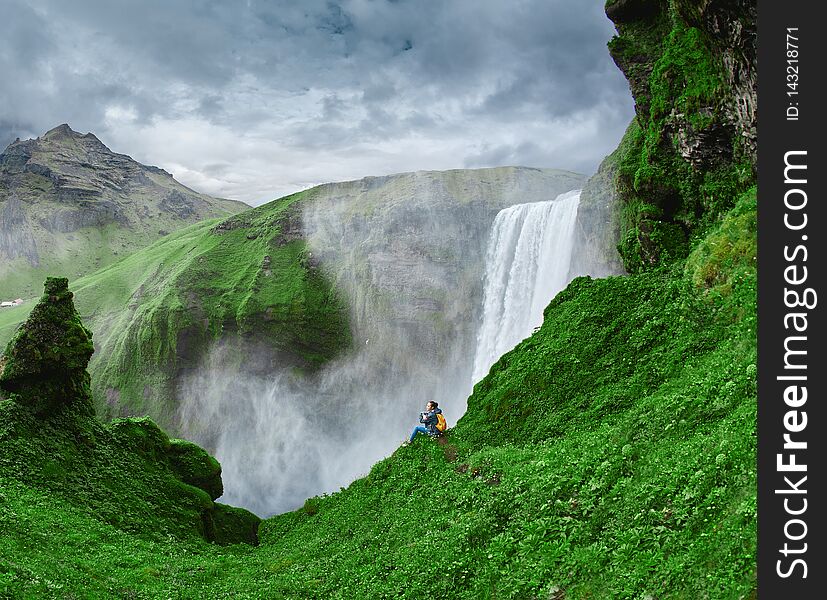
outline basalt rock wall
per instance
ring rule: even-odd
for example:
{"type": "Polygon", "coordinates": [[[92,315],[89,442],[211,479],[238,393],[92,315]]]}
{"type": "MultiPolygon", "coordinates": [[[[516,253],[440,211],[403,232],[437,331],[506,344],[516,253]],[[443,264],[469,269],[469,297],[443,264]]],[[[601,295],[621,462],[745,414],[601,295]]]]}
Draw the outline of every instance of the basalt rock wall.
{"type": "Polygon", "coordinates": [[[626,269],[631,272],[647,269],[666,261],[685,258],[692,244],[733,206],[737,197],[754,183],[756,159],[756,2],[743,0],[707,0],[703,2],[652,0],[609,0],[605,11],[617,27],[617,36],[608,44],[612,57],[628,79],[635,102],[636,116],[615,156],[617,167],[615,187],[621,201],[619,251],[626,269]]]}

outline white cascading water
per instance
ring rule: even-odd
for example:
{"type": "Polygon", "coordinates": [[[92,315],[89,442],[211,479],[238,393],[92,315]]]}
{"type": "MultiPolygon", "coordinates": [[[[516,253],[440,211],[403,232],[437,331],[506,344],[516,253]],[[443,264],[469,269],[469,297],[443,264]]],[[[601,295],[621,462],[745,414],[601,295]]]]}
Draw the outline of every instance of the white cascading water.
{"type": "MultiPolygon", "coordinates": [[[[246,507],[263,516],[295,509],[311,496],[335,491],[367,473],[378,460],[389,455],[407,438],[426,400],[438,399],[452,427],[462,415],[472,386],[471,374],[476,354],[476,381],[485,375],[490,365],[541,323],[543,308],[567,282],[579,192],[568,192],[548,201],[513,206],[497,213],[485,256],[486,225],[476,233],[475,266],[442,297],[439,282],[455,273],[440,263],[442,255],[462,255],[449,238],[429,233],[428,244],[417,242],[433,228],[461,234],[465,223],[455,219],[446,223],[444,211],[408,208],[402,201],[394,219],[387,219],[386,229],[376,228],[346,202],[336,205],[332,199],[306,210],[304,220],[310,242],[329,264],[336,264],[348,279],[339,284],[354,310],[355,349],[332,361],[312,377],[297,376],[288,367],[257,376],[239,369],[234,362],[234,345],[215,345],[205,361],[181,383],[180,426],[185,436],[212,450],[223,466],[224,503],[246,507]],[[482,306],[481,270],[485,272],[483,325],[477,337],[467,317],[469,306],[482,306]],[[449,327],[455,335],[438,335],[437,326],[449,327]],[[396,311],[383,304],[393,297],[396,311]],[[386,238],[388,243],[377,243],[371,236],[386,238]],[[468,324],[467,333],[459,330],[461,324],[468,324]],[[435,258],[426,252],[438,248],[435,258]]],[[[424,196],[435,192],[430,188],[416,192],[424,196]]],[[[544,197],[536,192],[522,197],[544,197]]]]}
{"type": "Polygon", "coordinates": [[[552,298],[567,285],[570,279],[569,274],[580,189],[560,194],[555,200],[516,205],[502,210],[497,214],[489,241],[486,257],[483,318],[479,334],[472,379],[477,382],[486,375],[493,364],[506,352],[532,333],[533,329],[542,323],[544,310],[552,298]]]}

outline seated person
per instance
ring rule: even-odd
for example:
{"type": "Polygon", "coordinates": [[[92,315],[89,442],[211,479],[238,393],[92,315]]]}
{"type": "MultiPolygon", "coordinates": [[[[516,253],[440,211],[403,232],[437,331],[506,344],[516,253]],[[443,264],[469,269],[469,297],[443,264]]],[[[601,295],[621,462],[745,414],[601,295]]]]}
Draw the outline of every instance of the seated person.
{"type": "Polygon", "coordinates": [[[441,409],[438,407],[438,403],[434,401],[429,401],[426,405],[426,411],[420,414],[420,423],[424,424],[414,428],[408,442],[412,442],[417,434],[421,433],[436,437],[441,433],[437,428],[438,419],[437,415],[442,413],[441,409]]]}

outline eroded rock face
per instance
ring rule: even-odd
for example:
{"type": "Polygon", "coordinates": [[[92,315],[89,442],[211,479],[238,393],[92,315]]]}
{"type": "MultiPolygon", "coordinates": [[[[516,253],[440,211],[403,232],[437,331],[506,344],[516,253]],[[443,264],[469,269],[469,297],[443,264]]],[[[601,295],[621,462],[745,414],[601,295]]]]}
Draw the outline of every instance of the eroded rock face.
{"type": "Polygon", "coordinates": [[[10,259],[23,258],[33,267],[39,266],[39,256],[36,243],[28,220],[24,205],[15,193],[9,195],[5,202],[0,207],[0,255],[4,254],[10,259]]]}
{"type": "Polygon", "coordinates": [[[0,287],[12,297],[34,297],[45,275],[56,272],[78,277],[111,263],[123,254],[150,244],[166,233],[208,218],[228,216],[249,207],[239,202],[213,198],[187,188],[162,169],[142,165],[126,155],[113,152],[91,133],[80,134],[64,124],[49,131],[37,139],[14,142],[0,154],[0,287]]]}
{"type": "Polygon", "coordinates": [[[631,272],[651,268],[664,261],[685,258],[691,239],[734,206],[736,198],[754,183],[757,163],[756,129],[757,75],[756,52],[756,3],[752,0],[608,0],[605,12],[616,24],[618,34],[609,44],[611,56],[627,78],[635,101],[636,117],[618,151],[617,187],[624,206],[620,248],[625,268],[631,272]]]}
{"type": "Polygon", "coordinates": [[[86,368],[93,353],[92,334],[82,323],[73,303],[66,278],[47,278],[44,293],[27,320],[17,331],[0,359],[0,388],[9,393],[12,399],[27,406],[38,415],[70,406],[86,413],[93,414],[88,374],[86,368]]]}
{"type": "Polygon", "coordinates": [[[690,26],[696,27],[705,32],[715,55],[719,57],[723,67],[722,73],[728,88],[724,109],[727,121],[751,158],[753,164],[757,164],[757,136],[756,132],[757,116],[757,3],[753,0],[708,0],[702,2],[684,0],[676,5],[677,9],[690,26]]]}
{"type": "Polygon", "coordinates": [[[582,189],[575,230],[569,277],[587,275],[596,278],[625,273],[617,248],[620,237],[620,204],[615,180],[617,173],[617,161],[613,155],[605,159],[595,174],[587,180],[582,189]]]}
{"type": "Polygon", "coordinates": [[[656,0],[609,0],[606,5],[606,14],[614,23],[619,23],[637,20],[650,16],[659,10],[660,1],[656,0]]]}
{"type": "Polygon", "coordinates": [[[491,228],[498,211],[516,204],[553,200],[561,193],[583,187],[584,176],[560,170],[505,167],[501,168],[408,173],[319,186],[304,205],[303,221],[312,257],[344,293],[350,307],[355,337],[364,352],[376,353],[377,362],[386,362],[389,369],[412,370],[424,369],[422,381],[427,381],[440,367],[452,362],[452,351],[465,356],[473,354],[481,304],[485,256],[491,228]]]}

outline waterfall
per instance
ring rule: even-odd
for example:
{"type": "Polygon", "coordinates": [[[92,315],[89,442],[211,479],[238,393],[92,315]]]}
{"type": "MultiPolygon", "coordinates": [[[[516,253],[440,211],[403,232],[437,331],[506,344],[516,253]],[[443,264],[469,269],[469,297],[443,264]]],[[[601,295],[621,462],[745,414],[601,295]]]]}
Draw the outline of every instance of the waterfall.
{"type": "Polygon", "coordinates": [[[482,326],[479,331],[472,379],[479,382],[495,362],[542,323],[544,309],[553,297],[566,286],[570,279],[569,273],[574,235],[574,228],[580,196],[580,189],[559,195],[555,200],[516,205],[502,210],[497,214],[489,241],[486,258],[482,326]]]}
{"type": "MultiPolygon", "coordinates": [[[[301,221],[306,244],[322,270],[348,303],[353,346],[314,373],[299,373],[289,363],[282,366],[269,348],[247,347],[232,337],[214,345],[197,367],[180,380],[178,420],[183,435],[212,450],[222,465],[225,494],[220,502],[246,507],[263,516],[299,508],[309,496],[333,492],[368,473],[377,461],[393,453],[408,436],[427,400],[437,400],[452,428],[464,413],[470,392],[479,325],[483,316],[484,274],[497,252],[488,248],[493,222],[503,235],[514,235],[512,255],[525,252],[515,246],[521,230],[506,232],[506,208],[520,202],[545,200],[582,184],[582,179],[553,171],[503,168],[479,171],[422,172],[322,186],[303,201],[301,221]],[[239,347],[256,363],[247,368],[238,364],[239,347]]],[[[565,249],[555,250],[555,235],[543,237],[542,232],[560,230],[558,210],[570,203],[569,221],[574,219],[577,199],[565,194],[556,201],[516,206],[514,219],[525,226],[524,243],[551,246],[531,251],[535,256],[560,255],[565,249]],[[537,229],[532,242],[527,231],[537,229]]],[[[484,368],[539,323],[540,316],[519,327],[521,335],[501,349],[484,368]]],[[[537,316],[564,280],[543,293],[537,291],[537,316]]],[[[539,288],[535,266],[532,282],[510,292],[520,296],[522,287],[539,288]]],[[[566,268],[558,276],[541,271],[539,281],[566,277],[566,268]]],[[[542,259],[543,269],[555,262],[542,259]]]]}

